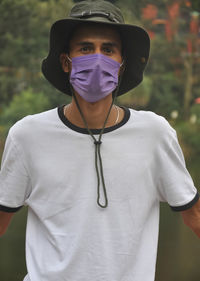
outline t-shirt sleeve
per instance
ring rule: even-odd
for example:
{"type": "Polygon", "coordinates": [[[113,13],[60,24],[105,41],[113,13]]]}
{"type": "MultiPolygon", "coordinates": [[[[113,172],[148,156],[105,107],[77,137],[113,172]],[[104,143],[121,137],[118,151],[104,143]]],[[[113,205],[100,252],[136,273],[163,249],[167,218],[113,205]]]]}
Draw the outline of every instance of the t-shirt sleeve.
{"type": "Polygon", "coordinates": [[[23,153],[15,143],[10,133],[9,132],[6,142],[3,154],[2,159],[0,174],[0,210],[8,212],[14,212],[24,205],[27,198],[30,192],[30,180],[25,164],[23,160],[23,153]]]}
{"type": "Polygon", "coordinates": [[[163,138],[160,144],[157,145],[156,161],[158,185],[160,200],[168,203],[174,211],[182,211],[187,209],[193,206],[199,199],[199,195],[195,187],[192,179],[186,167],[184,157],[182,151],[178,142],[177,136],[175,130],[170,127],[167,134],[163,138]]]}

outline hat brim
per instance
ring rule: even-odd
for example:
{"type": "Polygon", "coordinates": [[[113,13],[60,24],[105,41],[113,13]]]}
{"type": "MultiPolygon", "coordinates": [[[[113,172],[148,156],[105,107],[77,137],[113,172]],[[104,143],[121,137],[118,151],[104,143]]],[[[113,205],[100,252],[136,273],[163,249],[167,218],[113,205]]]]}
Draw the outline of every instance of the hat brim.
{"type": "Polygon", "coordinates": [[[50,48],[48,56],[43,60],[42,65],[42,71],[46,79],[56,88],[67,95],[71,95],[70,85],[69,80],[68,74],[63,71],[60,61],[60,54],[66,51],[66,47],[68,43],[69,37],[73,29],[78,25],[82,23],[91,22],[99,24],[106,24],[110,26],[114,26],[119,32],[121,37],[123,49],[123,53],[125,56],[125,67],[123,75],[119,89],[117,95],[119,96],[125,93],[139,85],[143,79],[143,73],[147,63],[149,57],[150,45],[150,41],[149,37],[147,33],[143,28],[133,25],[118,23],[107,21],[104,17],[102,21],[96,18],[84,19],[77,19],[68,17],[70,18],[57,21],[52,25],[50,33],[50,48]]]}

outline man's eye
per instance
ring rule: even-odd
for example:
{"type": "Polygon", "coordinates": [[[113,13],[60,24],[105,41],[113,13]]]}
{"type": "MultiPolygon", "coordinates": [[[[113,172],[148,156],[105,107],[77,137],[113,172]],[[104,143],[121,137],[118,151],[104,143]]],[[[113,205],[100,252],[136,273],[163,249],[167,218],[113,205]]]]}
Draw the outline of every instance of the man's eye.
{"type": "Polygon", "coordinates": [[[104,48],[104,52],[108,54],[112,54],[113,52],[114,51],[110,48],[104,48]]]}
{"type": "Polygon", "coordinates": [[[81,50],[83,52],[87,52],[91,50],[91,47],[82,47],[81,50]]]}

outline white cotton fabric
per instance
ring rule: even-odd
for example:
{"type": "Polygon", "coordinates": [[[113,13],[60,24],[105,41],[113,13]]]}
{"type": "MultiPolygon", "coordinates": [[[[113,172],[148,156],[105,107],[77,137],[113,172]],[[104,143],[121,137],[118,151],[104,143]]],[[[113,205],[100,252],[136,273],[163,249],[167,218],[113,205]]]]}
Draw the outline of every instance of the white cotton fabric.
{"type": "Polygon", "coordinates": [[[192,201],[197,192],[192,180],[185,167],[184,159],[178,143],[175,131],[171,128],[165,119],[153,113],[131,110],[130,118],[124,125],[117,129],[104,134],[102,140],[101,151],[108,198],[108,208],[102,209],[97,204],[97,182],[94,158],[94,145],[90,136],[73,130],[66,126],[58,117],[57,108],[43,113],[27,117],[16,123],[11,129],[8,136],[4,153],[0,178],[0,205],[11,207],[18,207],[24,205],[29,205],[26,241],[26,257],[28,274],[24,280],[29,281],[129,281],[154,280],[157,248],[159,221],[159,201],[165,201],[172,206],[182,206],[192,201]]]}

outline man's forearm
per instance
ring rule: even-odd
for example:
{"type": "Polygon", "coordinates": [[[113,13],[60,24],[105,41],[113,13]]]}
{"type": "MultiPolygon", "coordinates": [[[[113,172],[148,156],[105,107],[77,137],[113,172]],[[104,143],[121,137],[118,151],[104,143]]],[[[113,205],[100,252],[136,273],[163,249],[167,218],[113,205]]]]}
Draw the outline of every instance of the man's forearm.
{"type": "Polygon", "coordinates": [[[14,213],[9,213],[1,211],[0,212],[0,237],[5,234],[6,231],[14,213]]]}
{"type": "Polygon", "coordinates": [[[182,212],[181,213],[185,224],[192,229],[199,238],[200,238],[200,198],[199,201],[191,208],[182,212]]]}

